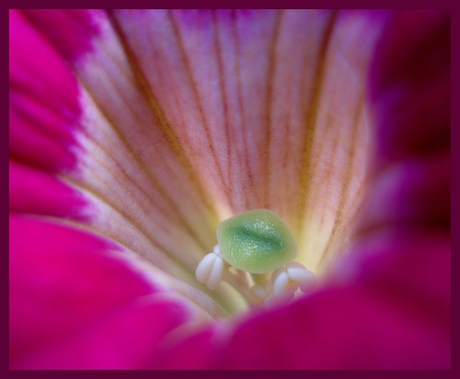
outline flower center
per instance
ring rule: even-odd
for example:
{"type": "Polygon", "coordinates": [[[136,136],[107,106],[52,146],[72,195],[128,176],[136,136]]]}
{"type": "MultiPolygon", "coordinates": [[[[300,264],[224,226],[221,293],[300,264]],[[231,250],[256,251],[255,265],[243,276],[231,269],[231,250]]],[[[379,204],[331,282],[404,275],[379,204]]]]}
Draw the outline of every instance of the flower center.
{"type": "Polygon", "coordinates": [[[185,12],[165,11],[140,12],[120,11],[98,20],[100,35],[93,40],[94,49],[75,67],[81,89],[81,107],[84,111],[77,155],[79,172],[69,179],[81,190],[88,204],[89,228],[117,241],[127,254],[136,254],[145,262],[153,281],[203,308],[211,315],[231,314],[287,288],[300,287],[292,257],[320,278],[336,255],[347,246],[350,228],[364,192],[366,168],[372,140],[364,86],[368,64],[379,28],[352,12],[341,15],[319,11],[260,11],[237,13],[231,17],[219,12],[204,12],[197,18],[185,12]],[[282,218],[284,227],[277,223],[268,227],[267,217],[258,223],[254,215],[248,220],[242,213],[257,209],[270,209],[282,218]],[[202,280],[213,288],[221,275],[224,282],[211,291],[197,280],[195,273],[199,263],[218,241],[219,246],[204,263],[202,280]],[[292,232],[297,246],[295,254],[291,239],[285,236],[292,232]],[[226,222],[234,214],[236,219],[226,222]]]}
{"type": "Polygon", "coordinates": [[[219,244],[201,260],[196,269],[196,277],[199,282],[204,283],[210,289],[216,289],[222,280],[232,285],[245,299],[248,303],[263,302],[265,306],[275,303],[285,302],[293,299],[298,289],[305,293],[311,292],[316,285],[316,276],[301,264],[292,261],[297,255],[297,244],[294,237],[284,222],[273,212],[263,209],[258,209],[244,212],[226,220],[219,225],[217,233],[219,244]]]}

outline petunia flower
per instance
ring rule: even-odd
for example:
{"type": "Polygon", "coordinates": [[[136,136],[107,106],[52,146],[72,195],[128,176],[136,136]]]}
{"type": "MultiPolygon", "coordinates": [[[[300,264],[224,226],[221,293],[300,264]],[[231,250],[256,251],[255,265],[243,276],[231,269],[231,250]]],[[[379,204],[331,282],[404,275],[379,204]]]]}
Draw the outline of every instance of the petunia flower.
{"type": "Polygon", "coordinates": [[[413,11],[400,12],[279,10],[207,11],[10,11],[10,367],[14,369],[58,368],[69,369],[208,369],[345,369],[446,369],[450,367],[450,20],[449,12],[413,11]],[[258,302],[241,276],[210,290],[194,276],[198,264],[217,244],[217,226],[229,217],[254,209],[270,209],[282,219],[298,242],[297,261],[316,275],[319,287],[290,301],[258,302]]]}

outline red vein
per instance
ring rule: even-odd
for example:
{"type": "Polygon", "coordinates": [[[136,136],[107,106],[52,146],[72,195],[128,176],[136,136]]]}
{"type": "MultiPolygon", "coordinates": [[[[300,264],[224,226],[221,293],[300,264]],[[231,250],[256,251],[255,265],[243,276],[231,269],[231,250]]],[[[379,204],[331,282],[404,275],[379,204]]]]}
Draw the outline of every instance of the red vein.
{"type": "Polygon", "coordinates": [[[349,186],[353,177],[352,173],[354,168],[353,163],[356,155],[356,151],[355,147],[358,135],[357,131],[359,126],[359,120],[363,110],[363,100],[361,100],[353,118],[353,125],[351,141],[349,145],[348,156],[348,161],[346,165],[347,168],[340,196],[339,204],[337,210],[334,225],[327,243],[324,249],[324,252],[320,261],[318,267],[322,265],[330,256],[332,243],[335,239],[338,228],[346,228],[350,225],[345,225],[342,221],[344,213],[345,204],[348,199],[349,186]]]}
{"type": "Polygon", "coordinates": [[[189,60],[183,43],[183,39],[180,33],[177,23],[172,14],[171,11],[168,11],[168,15],[171,23],[173,33],[178,43],[179,51],[182,57],[187,75],[191,84],[192,90],[196,99],[196,102],[205,133],[206,138],[208,141],[208,146],[210,149],[213,161],[217,169],[218,174],[223,188],[226,195],[228,198],[228,190],[223,183],[225,183],[222,171],[222,168],[218,161],[217,153],[213,145],[208,123],[204,114],[202,103],[195,80],[193,74],[189,60]]]}
{"type": "Polygon", "coordinates": [[[280,33],[282,15],[283,15],[282,11],[276,13],[275,25],[273,33],[272,42],[270,46],[269,59],[269,63],[267,75],[267,85],[268,83],[266,102],[265,111],[266,109],[264,120],[265,118],[266,129],[263,154],[264,171],[263,196],[263,208],[269,208],[270,203],[269,198],[269,186],[271,174],[270,163],[271,141],[272,143],[271,117],[273,98],[273,85],[275,68],[276,58],[276,49],[278,45],[278,40],[280,33]]]}
{"type": "Polygon", "coordinates": [[[309,183],[312,173],[311,165],[312,165],[311,159],[312,147],[314,137],[320,98],[324,81],[326,62],[326,57],[333,29],[338,12],[334,12],[331,16],[325,32],[319,53],[312,93],[312,97],[309,108],[304,113],[304,117],[306,128],[304,148],[302,156],[301,165],[302,169],[299,182],[300,188],[299,201],[297,213],[297,234],[300,235],[305,221],[304,214],[309,190],[309,183]]]}
{"type": "MultiPolygon", "coordinates": [[[[245,119],[245,115],[241,90],[243,82],[241,76],[241,70],[238,58],[241,56],[240,51],[240,47],[238,43],[238,37],[237,16],[236,11],[232,11],[234,12],[233,16],[233,30],[235,54],[235,65],[237,85],[238,107],[241,117],[242,125],[239,127],[243,128],[244,127],[243,123],[245,119]]],[[[244,208],[249,210],[249,199],[248,197],[254,188],[254,179],[251,170],[249,159],[249,149],[247,141],[246,135],[243,130],[244,153],[242,154],[244,161],[243,163],[240,155],[238,155],[238,159],[240,168],[242,167],[246,167],[248,177],[243,179],[249,181],[249,191],[244,191],[244,208]]],[[[240,177],[239,180],[243,180],[240,177]]]]}
{"type": "MultiPolygon", "coordinates": [[[[224,78],[222,56],[218,33],[216,31],[214,41],[214,47],[216,51],[217,59],[217,64],[219,76],[219,84],[221,95],[221,100],[223,108],[224,119],[224,123],[226,135],[227,157],[228,166],[227,179],[225,187],[229,189],[228,195],[231,207],[234,209],[234,200],[232,194],[231,188],[232,188],[230,184],[231,182],[233,166],[232,163],[232,141],[230,137],[230,130],[228,114],[228,103],[226,94],[227,90],[224,78]]],[[[214,27],[217,31],[219,23],[217,21],[217,16],[215,12],[213,12],[213,21],[214,27]]]]}
{"type": "MultiPolygon", "coordinates": [[[[118,36],[122,46],[128,59],[139,89],[144,95],[148,102],[159,127],[168,144],[177,157],[184,168],[189,174],[192,182],[197,190],[198,194],[202,200],[205,207],[209,210],[215,219],[216,213],[214,208],[211,204],[193,169],[191,164],[184,152],[178,138],[172,130],[167,119],[154,95],[142,70],[139,66],[120,26],[114,17],[111,21],[115,31],[118,36]]],[[[174,201],[169,195],[166,189],[163,188],[161,184],[151,171],[137,158],[140,165],[151,179],[153,183],[167,202],[173,212],[179,217],[182,222],[193,234],[199,242],[199,240],[195,234],[190,228],[187,221],[183,217],[182,213],[174,201]]],[[[135,156],[135,152],[129,145],[125,138],[122,137],[119,131],[118,132],[133,156],[135,156]]]]}

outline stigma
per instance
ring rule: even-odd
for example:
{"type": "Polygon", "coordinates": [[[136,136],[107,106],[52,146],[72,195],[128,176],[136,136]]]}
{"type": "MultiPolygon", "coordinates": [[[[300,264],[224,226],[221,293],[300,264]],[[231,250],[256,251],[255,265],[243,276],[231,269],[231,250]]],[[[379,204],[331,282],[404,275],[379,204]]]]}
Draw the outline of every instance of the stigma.
{"type": "Polygon", "coordinates": [[[244,212],[225,220],[218,225],[217,232],[218,245],[199,262],[195,272],[197,280],[213,290],[217,288],[222,281],[228,282],[245,297],[249,303],[263,303],[266,307],[276,304],[291,302],[298,293],[310,293],[317,287],[317,279],[315,275],[299,262],[293,262],[297,255],[297,242],[288,227],[276,213],[265,209],[257,209],[244,212]]]}

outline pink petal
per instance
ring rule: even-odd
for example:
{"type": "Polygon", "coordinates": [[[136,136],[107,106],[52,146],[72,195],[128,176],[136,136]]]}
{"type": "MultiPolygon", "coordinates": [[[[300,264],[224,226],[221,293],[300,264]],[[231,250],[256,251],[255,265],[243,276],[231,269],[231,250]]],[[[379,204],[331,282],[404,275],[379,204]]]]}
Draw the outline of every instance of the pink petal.
{"type": "MultiPolygon", "coordinates": [[[[302,260],[314,271],[325,268],[323,255],[332,255],[341,244],[361,199],[367,154],[370,145],[369,122],[363,89],[368,64],[382,21],[379,17],[368,18],[366,14],[316,11],[122,11],[114,13],[111,22],[124,48],[118,47],[119,41],[110,38],[110,27],[97,43],[102,50],[90,58],[81,73],[85,83],[110,120],[120,128],[123,138],[138,150],[138,154],[155,180],[155,185],[166,190],[180,207],[181,217],[208,249],[195,245],[189,250],[194,262],[184,262],[187,267],[195,265],[213,244],[208,237],[215,234],[216,221],[247,209],[269,208],[277,212],[294,231],[299,241],[302,260]],[[94,76],[94,67],[104,67],[100,75],[94,76]],[[203,197],[214,205],[214,210],[207,208],[203,197]],[[199,224],[192,221],[198,217],[203,221],[199,224]],[[132,114],[135,103],[137,120],[132,114]],[[127,60],[134,68],[126,67],[127,60]]],[[[178,260],[183,248],[164,239],[160,245],[178,260]]],[[[135,173],[135,180],[142,189],[148,181],[135,173]]]]}
{"type": "MultiPolygon", "coordinates": [[[[187,224],[173,200],[166,198],[166,193],[181,190],[177,197],[189,199],[192,204],[196,200],[186,195],[189,188],[180,186],[180,182],[167,182],[168,192],[163,188],[157,191],[155,185],[139,163],[126,156],[127,145],[118,139],[120,150],[109,136],[114,136],[112,124],[102,136],[96,126],[104,120],[97,109],[89,109],[84,100],[88,92],[78,76],[84,77],[82,66],[95,47],[95,39],[108,16],[102,11],[11,11],[11,58],[10,65],[11,99],[10,212],[23,213],[71,219],[111,238],[140,255],[148,258],[151,263],[175,276],[164,280],[174,281],[188,297],[202,298],[202,294],[190,295],[192,289],[183,286],[175,277],[181,277],[195,284],[193,273],[197,259],[206,248],[202,236],[211,246],[215,238],[212,233],[201,230],[199,237],[189,226],[195,225],[196,214],[192,213],[193,222],[187,224]],[[41,60],[31,59],[30,48],[39,53],[41,60]],[[96,111],[97,118],[89,119],[87,114],[96,111]],[[176,264],[177,260],[184,260],[186,267],[176,264]],[[109,150],[100,149],[105,143],[109,143],[109,150]]],[[[203,302],[212,314],[217,310],[208,297],[203,302]]],[[[143,143],[146,139],[140,130],[143,143]]]]}
{"type": "MultiPolygon", "coordinates": [[[[133,251],[173,277],[178,277],[192,284],[198,285],[193,275],[198,259],[215,244],[215,228],[217,220],[209,200],[191,174],[190,166],[183,167],[184,155],[172,146],[151,108],[148,97],[139,88],[136,77],[115,24],[107,13],[99,11],[90,12],[92,22],[99,33],[91,41],[91,50],[76,58],[71,67],[79,78],[79,103],[83,113],[80,120],[81,128],[75,134],[78,146],[75,150],[77,165],[74,170],[68,173],[68,179],[79,190],[86,205],[87,224],[94,230],[111,238],[133,251]]],[[[54,24],[40,13],[30,13],[34,24],[43,26],[43,32],[62,54],[67,54],[62,40],[55,37],[65,25],[59,22],[54,24]]]]}
{"type": "MultiPolygon", "coordinates": [[[[446,137],[446,108],[442,102],[435,102],[425,111],[432,116],[430,130],[414,136],[415,142],[400,136],[428,126],[414,112],[411,117],[390,112],[399,109],[404,113],[403,103],[417,102],[413,87],[427,94],[433,84],[442,99],[449,99],[449,87],[444,79],[450,75],[445,30],[449,29],[449,18],[439,13],[409,12],[395,15],[387,27],[381,43],[382,49],[374,64],[373,83],[380,83],[374,98],[378,121],[378,152],[373,179],[375,185],[369,192],[363,217],[357,229],[357,242],[347,257],[338,263],[329,284],[316,293],[286,307],[250,316],[239,325],[233,335],[219,342],[224,345],[221,350],[204,349],[208,355],[204,362],[214,368],[229,369],[449,369],[451,364],[451,311],[450,288],[451,252],[449,232],[450,214],[448,208],[450,189],[449,143],[446,137]],[[385,96],[387,86],[396,86],[400,80],[410,89],[399,93],[400,104],[385,96]],[[395,173],[389,183],[385,178],[390,161],[395,173]],[[425,59],[413,59],[420,53],[419,46],[424,46],[425,59]],[[402,75],[400,68],[410,66],[411,70],[402,75]],[[410,33],[407,38],[404,33],[408,24],[410,33]],[[437,63],[425,66],[426,60],[437,63]],[[432,137],[432,145],[428,144],[428,135],[432,137]]],[[[169,367],[181,361],[178,352],[193,346],[184,341],[181,347],[167,351],[169,367]]],[[[203,331],[200,340],[207,339],[210,347],[217,342],[203,331]]]]}
{"type": "MultiPolygon", "coordinates": [[[[190,12],[117,12],[111,14],[95,11],[87,14],[91,44],[71,41],[77,53],[68,52],[59,32],[66,23],[68,13],[58,13],[58,22],[53,24],[51,15],[28,11],[27,16],[60,55],[69,60],[78,80],[78,104],[82,113],[72,149],[76,165],[64,177],[78,190],[84,209],[84,221],[92,229],[119,242],[171,276],[180,278],[194,286],[199,286],[193,274],[198,262],[215,244],[215,230],[219,221],[234,212],[255,207],[269,207],[281,214],[298,235],[303,256],[312,270],[323,266],[327,256],[337,250],[361,199],[369,137],[366,131],[369,126],[362,88],[369,58],[379,32],[380,20],[369,20],[358,13],[335,14],[328,12],[190,12]],[[267,65],[267,56],[273,61],[267,65]]],[[[69,23],[74,34],[81,29],[80,17],[69,23]]],[[[241,305],[229,300],[224,307],[232,311],[241,305]]]]}

